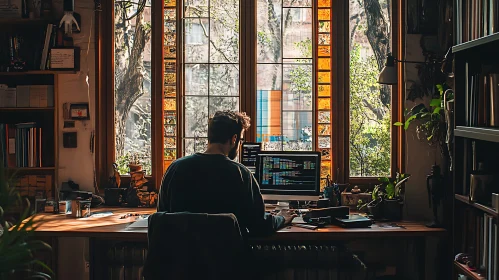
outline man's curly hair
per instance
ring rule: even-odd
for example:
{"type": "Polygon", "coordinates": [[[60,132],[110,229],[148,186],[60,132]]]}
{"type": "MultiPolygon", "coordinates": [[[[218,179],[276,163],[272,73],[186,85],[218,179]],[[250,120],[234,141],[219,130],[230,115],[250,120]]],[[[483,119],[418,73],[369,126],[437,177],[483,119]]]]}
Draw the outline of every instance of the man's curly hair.
{"type": "Polygon", "coordinates": [[[209,119],[208,138],[209,143],[219,143],[224,144],[228,142],[234,135],[238,135],[238,141],[242,130],[247,130],[250,126],[251,118],[247,116],[245,112],[225,111],[217,111],[213,116],[213,117],[209,119]]]}

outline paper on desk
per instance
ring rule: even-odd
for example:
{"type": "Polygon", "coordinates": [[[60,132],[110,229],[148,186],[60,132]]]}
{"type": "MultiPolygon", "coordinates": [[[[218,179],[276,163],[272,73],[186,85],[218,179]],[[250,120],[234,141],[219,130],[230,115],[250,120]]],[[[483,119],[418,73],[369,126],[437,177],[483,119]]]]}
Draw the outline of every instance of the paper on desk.
{"type": "Polygon", "coordinates": [[[128,228],[148,228],[148,219],[146,218],[138,218],[138,219],[127,227],[128,228]]]}

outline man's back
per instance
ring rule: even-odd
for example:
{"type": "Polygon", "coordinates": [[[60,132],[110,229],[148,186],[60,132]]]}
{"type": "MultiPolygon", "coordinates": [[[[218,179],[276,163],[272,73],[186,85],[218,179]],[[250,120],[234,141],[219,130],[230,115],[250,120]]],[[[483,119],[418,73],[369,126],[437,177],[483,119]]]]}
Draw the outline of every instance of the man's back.
{"type": "Polygon", "coordinates": [[[182,158],[174,162],[167,171],[163,179],[158,207],[158,211],[204,213],[214,214],[221,213],[233,213],[237,218],[242,230],[247,227],[251,233],[262,234],[271,232],[282,225],[285,220],[281,217],[273,217],[265,214],[264,206],[258,185],[247,168],[221,154],[198,154],[182,158]]]}

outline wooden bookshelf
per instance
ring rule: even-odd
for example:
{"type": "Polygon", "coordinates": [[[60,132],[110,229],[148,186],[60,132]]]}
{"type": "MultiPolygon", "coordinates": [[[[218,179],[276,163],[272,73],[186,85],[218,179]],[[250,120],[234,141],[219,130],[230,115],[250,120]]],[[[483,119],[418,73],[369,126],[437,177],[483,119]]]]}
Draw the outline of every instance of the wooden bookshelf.
{"type": "Polygon", "coordinates": [[[470,206],[480,210],[497,218],[498,216],[499,218],[499,213],[495,210],[492,208],[479,203],[476,203],[469,201],[469,197],[467,196],[456,194],[455,195],[455,199],[470,206]]]}
{"type": "Polygon", "coordinates": [[[472,139],[499,143],[499,129],[493,128],[473,127],[457,126],[454,131],[455,135],[455,136],[472,139]]]}
{"type": "Polygon", "coordinates": [[[454,266],[457,272],[464,275],[469,278],[473,280],[486,280],[485,278],[481,276],[477,273],[472,271],[468,268],[468,266],[462,264],[456,261],[454,261],[454,266]]]}
{"type": "Polygon", "coordinates": [[[466,51],[474,51],[478,50],[482,48],[488,48],[492,46],[496,46],[499,45],[499,33],[496,33],[491,35],[487,36],[474,40],[457,45],[453,46],[452,49],[453,53],[456,53],[466,51]]]}

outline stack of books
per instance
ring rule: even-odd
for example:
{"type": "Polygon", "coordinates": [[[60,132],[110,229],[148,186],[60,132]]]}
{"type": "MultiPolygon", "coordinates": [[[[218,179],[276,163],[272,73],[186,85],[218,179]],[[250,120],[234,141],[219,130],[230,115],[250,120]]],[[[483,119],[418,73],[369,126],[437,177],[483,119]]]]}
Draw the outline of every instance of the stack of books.
{"type": "Polygon", "coordinates": [[[4,166],[11,168],[20,167],[42,167],[42,128],[37,127],[35,122],[30,123],[21,123],[13,125],[5,124],[0,124],[0,155],[4,166]]]}
{"type": "Polygon", "coordinates": [[[456,12],[456,40],[457,44],[463,43],[493,34],[499,32],[499,1],[495,0],[456,0],[456,4],[455,8],[456,12]]]}

